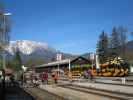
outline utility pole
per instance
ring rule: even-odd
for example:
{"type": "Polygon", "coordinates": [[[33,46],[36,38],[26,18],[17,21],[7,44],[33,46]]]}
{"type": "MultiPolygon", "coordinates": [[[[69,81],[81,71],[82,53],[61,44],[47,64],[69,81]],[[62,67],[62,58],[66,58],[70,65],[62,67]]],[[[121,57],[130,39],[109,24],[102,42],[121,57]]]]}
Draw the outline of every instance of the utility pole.
{"type": "Polygon", "coordinates": [[[2,99],[4,100],[5,98],[4,93],[5,95],[5,74],[6,60],[6,55],[5,48],[9,43],[9,35],[7,29],[7,27],[10,28],[8,27],[6,21],[7,23],[6,17],[12,15],[9,13],[0,13],[0,16],[3,21],[0,21],[1,23],[0,24],[1,24],[0,28],[2,29],[0,33],[0,48],[2,52],[3,60],[3,64],[2,75],[3,79],[2,84],[2,92],[3,94],[2,99]]]}
{"type": "Polygon", "coordinates": [[[7,28],[6,17],[11,15],[11,13],[0,13],[0,16],[4,17],[3,18],[3,31],[0,33],[1,35],[0,39],[1,37],[0,41],[1,39],[0,44],[0,48],[2,49],[3,63],[3,69],[5,69],[6,65],[6,54],[4,48],[5,50],[5,48],[9,43],[9,34],[7,34],[7,28]]]}

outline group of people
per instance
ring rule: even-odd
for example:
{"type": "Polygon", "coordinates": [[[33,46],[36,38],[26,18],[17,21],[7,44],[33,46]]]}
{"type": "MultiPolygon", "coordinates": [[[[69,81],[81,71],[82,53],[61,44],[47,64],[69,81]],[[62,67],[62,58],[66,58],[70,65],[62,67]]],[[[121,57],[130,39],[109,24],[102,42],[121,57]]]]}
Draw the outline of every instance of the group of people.
{"type": "MultiPolygon", "coordinates": [[[[48,84],[48,79],[51,78],[52,79],[52,83],[57,84],[59,79],[59,75],[57,71],[56,73],[56,71],[49,74],[48,73],[44,71],[44,72],[40,74],[40,77],[42,84],[48,84]]],[[[91,79],[89,80],[93,81],[93,76],[91,70],[92,69],[87,69],[89,70],[84,70],[83,75],[85,79],[91,79]]],[[[68,75],[69,81],[72,82],[73,82],[73,79],[71,71],[70,71],[68,75]]],[[[37,80],[37,78],[34,79],[37,80]]]]}
{"type": "Polygon", "coordinates": [[[53,82],[53,83],[57,84],[58,82],[59,77],[58,72],[52,72],[52,73],[48,75],[48,73],[46,72],[42,72],[44,73],[40,74],[41,76],[40,77],[42,81],[43,84],[48,84],[48,79],[50,76],[51,74],[51,78],[53,82]]]}
{"type": "Polygon", "coordinates": [[[93,80],[93,77],[91,69],[87,69],[89,70],[84,70],[83,75],[85,79],[88,79],[93,80]]]}
{"type": "Polygon", "coordinates": [[[40,74],[40,78],[43,84],[48,84],[48,73],[46,72],[44,72],[40,74]]]}
{"type": "Polygon", "coordinates": [[[31,75],[28,77],[26,78],[24,75],[24,79],[21,80],[25,83],[23,84],[28,84],[26,85],[31,84],[33,85],[31,86],[36,86],[34,87],[41,85],[39,84],[47,85],[48,83],[48,79],[52,78],[50,79],[52,79],[52,83],[57,84],[58,82],[59,76],[57,72],[52,72],[51,74],[46,71],[43,72],[38,75],[36,74],[31,75]]]}
{"type": "MultiPolygon", "coordinates": [[[[55,71],[51,73],[48,73],[47,71],[43,71],[45,72],[40,73],[38,77],[36,74],[31,77],[30,79],[31,83],[35,86],[39,86],[40,84],[47,85],[50,78],[52,83],[53,84],[57,84],[59,79],[59,72],[55,71]]],[[[91,70],[92,69],[87,69],[89,70],[84,70],[83,73],[84,78],[87,79],[93,80],[93,76],[91,70]]],[[[71,71],[70,71],[68,75],[69,81],[72,82],[73,82],[73,77],[71,71]]],[[[26,80],[23,82],[27,83],[29,82],[26,82],[26,80]]]]}
{"type": "Polygon", "coordinates": [[[44,73],[40,74],[40,77],[43,84],[48,84],[48,79],[50,76],[51,74],[51,79],[53,80],[56,85],[58,82],[59,77],[58,72],[52,72],[52,73],[48,75],[48,73],[46,72],[42,72],[44,73]]]}

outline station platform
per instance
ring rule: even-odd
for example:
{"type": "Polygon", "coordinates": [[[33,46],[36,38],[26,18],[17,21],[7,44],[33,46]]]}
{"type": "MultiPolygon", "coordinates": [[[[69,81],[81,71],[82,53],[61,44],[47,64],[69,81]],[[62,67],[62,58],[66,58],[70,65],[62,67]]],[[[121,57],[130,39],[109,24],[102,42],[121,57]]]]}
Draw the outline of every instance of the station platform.
{"type": "Polygon", "coordinates": [[[104,90],[112,91],[117,92],[121,92],[119,93],[123,92],[121,93],[133,94],[133,86],[120,85],[112,84],[103,84],[92,81],[93,82],[89,81],[87,82],[77,81],[79,82],[76,81],[71,83],[68,81],[60,81],[61,84],[69,84],[79,86],[88,88],[86,87],[91,88],[92,88],[104,90]]]}
{"type": "MultiPolygon", "coordinates": [[[[113,97],[116,92],[116,95],[120,97],[122,96],[117,95],[117,93],[123,95],[121,94],[125,94],[127,95],[122,97],[126,98],[126,96],[131,95],[128,97],[132,97],[131,98],[127,100],[133,100],[133,86],[128,85],[104,84],[93,81],[82,79],[78,79],[71,82],[69,80],[66,79],[62,80],[58,80],[58,84],[55,84],[51,82],[50,81],[48,85],[42,84],[39,87],[29,88],[26,89],[30,91],[34,98],[40,98],[36,100],[120,100],[122,99],[117,99],[114,97],[113,97]],[[93,89],[97,91],[97,90],[101,93],[102,91],[107,92],[105,91],[110,91],[114,93],[114,94],[108,93],[109,96],[97,95],[97,93],[93,93],[85,92],[79,90],[75,90],[70,88],[67,88],[67,86],[72,86],[72,87],[76,88],[80,87],[86,89],[88,92],[88,90],[92,91],[93,89]],[[66,86],[66,88],[62,86],[60,85],[62,85],[66,86]]],[[[106,79],[109,83],[113,81],[117,83],[118,83],[121,81],[109,80],[106,79]]],[[[128,84],[131,82],[127,82],[128,84]]],[[[101,79],[104,81],[106,80],[101,79]]],[[[99,77],[98,79],[100,80],[99,77]]],[[[126,100],[128,99],[123,99],[126,100]]]]}
{"type": "MultiPolygon", "coordinates": [[[[114,78],[105,78],[107,77],[101,78],[103,77],[99,78],[97,77],[96,79],[92,81],[81,78],[77,79],[73,79],[75,80],[71,82],[66,78],[65,78],[58,80],[58,84],[55,85],[53,82],[49,82],[49,85],[46,85],[42,84],[37,88],[28,88],[28,90],[34,94],[38,96],[35,98],[40,98],[39,100],[72,100],[122,100],[120,99],[114,99],[115,97],[113,99],[113,94],[109,93],[110,97],[101,95],[98,95],[94,93],[89,93],[81,91],[70,89],[72,88],[67,88],[68,85],[69,86],[75,86],[83,88],[87,90],[88,89],[90,89],[90,91],[92,91],[91,89],[99,90],[102,92],[103,91],[110,91],[114,93],[114,94],[117,93],[123,95],[121,94],[126,94],[128,98],[128,95],[130,95],[130,96],[128,100],[133,100],[133,82],[131,81],[126,81],[126,84],[121,84],[121,79],[120,77],[114,78]],[[62,85],[66,86],[66,88],[62,87],[61,85],[62,85]],[[105,83],[110,83],[112,84],[103,84],[105,83]],[[105,82],[103,83],[99,83],[101,82],[105,82]],[[99,82],[97,82],[98,80],[99,82]],[[112,99],[111,97],[112,95],[112,99]]],[[[123,97],[126,98],[126,96],[122,96],[123,97]]],[[[121,96],[118,95],[120,98],[121,96]]],[[[128,99],[123,99],[126,100],[128,99]]]]}
{"type": "MultiPolygon", "coordinates": [[[[92,100],[93,97],[93,100],[112,100],[114,99],[110,99],[106,97],[102,96],[100,96],[92,94],[85,93],[78,91],[72,90],[68,88],[65,88],[59,87],[55,85],[42,85],[41,84],[40,89],[42,89],[48,92],[52,93],[61,97],[62,97],[62,100],[92,100]]],[[[54,100],[53,98],[52,100],[54,100]]]]}
{"type": "MultiPolygon", "coordinates": [[[[93,79],[96,83],[107,84],[121,85],[124,86],[133,86],[133,77],[94,77],[93,79]]],[[[82,82],[80,83],[89,82],[89,79],[79,78],[73,78],[72,80],[76,82],[82,82]]],[[[69,81],[69,79],[67,78],[60,78],[61,81],[69,81]]]]}

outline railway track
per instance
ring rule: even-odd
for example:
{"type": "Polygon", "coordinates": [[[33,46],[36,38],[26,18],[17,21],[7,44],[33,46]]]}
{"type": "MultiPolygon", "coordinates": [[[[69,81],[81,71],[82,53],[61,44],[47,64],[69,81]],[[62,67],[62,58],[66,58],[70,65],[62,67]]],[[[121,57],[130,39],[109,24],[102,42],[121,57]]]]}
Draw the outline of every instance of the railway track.
{"type": "Polygon", "coordinates": [[[68,84],[66,85],[58,85],[63,88],[67,88],[78,91],[87,93],[91,94],[100,95],[98,96],[103,96],[115,99],[120,100],[133,100],[133,94],[119,92],[115,91],[111,91],[107,90],[94,88],[81,86],[77,85],[68,84]]]}
{"type": "MultiPolygon", "coordinates": [[[[118,80],[105,79],[99,80],[94,78],[94,81],[95,83],[104,84],[117,85],[122,86],[133,87],[133,81],[130,81],[130,85],[128,80],[127,82],[126,80],[125,84],[122,84],[121,80],[120,79],[118,80]],[[109,81],[111,82],[107,82],[107,80],[109,81]]],[[[79,82],[91,82],[87,79],[76,79],[72,81],[79,82]]],[[[68,79],[64,79],[61,81],[70,81],[68,79]]]]}
{"type": "Polygon", "coordinates": [[[128,84],[116,83],[107,82],[95,81],[95,83],[104,84],[117,85],[122,86],[133,87],[133,84],[128,84]]]}

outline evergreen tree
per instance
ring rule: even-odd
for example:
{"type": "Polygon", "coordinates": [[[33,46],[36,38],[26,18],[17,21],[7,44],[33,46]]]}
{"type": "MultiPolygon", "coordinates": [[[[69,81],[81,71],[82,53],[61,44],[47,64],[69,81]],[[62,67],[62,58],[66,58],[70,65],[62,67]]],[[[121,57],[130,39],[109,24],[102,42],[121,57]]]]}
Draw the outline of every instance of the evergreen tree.
{"type": "Polygon", "coordinates": [[[118,56],[119,54],[120,48],[119,50],[120,46],[120,36],[119,32],[118,32],[116,27],[114,27],[112,31],[111,38],[111,42],[110,40],[111,44],[110,42],[111,47],[110,45],[111,49],[111,56],[118,56]]]}
{"type": "Polygon", "coordinates": [[[14,70],[18,71],[21,70],[22,62],[20,54],[20,51],[18,49],[15,53],[15,55],[12,61],[11,62],[11,66],[14,70]]]}
{"type": "Polygon", "coordinates": [[[107,34],[103,31],[100,36],[99,39],[97,46],[97,52],[99,56],[99,59],[100,63],[105,63],[108,57],[108,38],[107,34]]]}
{"type": "Polygon", "coordinates": [[[125,56],[126,51],[126,47],[127,39],[127,29],[122,26],[118,27],[118,32],[120,36],[120,43],[121,47],[120,50],[123,58],[125,58],[126,54],[125,56]]]}

